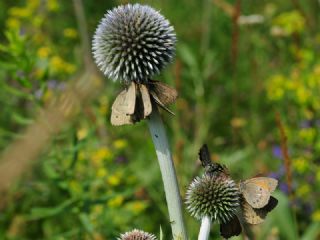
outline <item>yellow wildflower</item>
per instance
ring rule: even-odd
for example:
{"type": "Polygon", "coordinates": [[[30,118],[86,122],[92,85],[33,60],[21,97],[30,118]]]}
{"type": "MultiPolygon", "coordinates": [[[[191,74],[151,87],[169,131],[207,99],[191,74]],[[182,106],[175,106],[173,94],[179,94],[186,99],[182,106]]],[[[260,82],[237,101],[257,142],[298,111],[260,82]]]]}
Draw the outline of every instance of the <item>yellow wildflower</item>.
{"type": "Polygon", "coordinates": [[[76,38],[77,38],[78,34],[76,30],[73,28],[65,28],[63,31],[63,33],[64,37],[73,39],[76,38]]]}
{"type": "Polygon", "coordinates": [[[311,188],[310,185],[306,184],[302,184],[299,188],[298,186],[297,192],[297,196],[302,198],[304,197],[311,192],[311,188]]]}
{"type": "Polygon", "coordinates": [[[62,68],[63,69],[64,67],[64,62],[62,58],[58,56],[53,56],[50,60],[50,64],[52,68],[53,72],[60,72],[62,68]]]}
{"type": "Polygon", "coordinates": [[[283,13],[278,16],[273,20],[273,24],[283,29],[287,35],[290,35],[294,33],[298,33],[303,31],[304,30],[305,20],[304,18],[298,11],[294,10],[295,11],[285,12],[283,13]]]}
{"type": "Polygon", "coordinates": [[[53,11],[53,12],[58,10],[60,6],[59,5],[57,0],[47,0],[47,8],[49,11],[53,11]]]}
{"type": "Polygon", "coordinates": [[[298,102],[301,104],[305,104],[309,99],[311,94],[310,93],[305,87],[302,86],[298,88],[296,92],[298,102]]]}
{"type": "Polygon", "coordinates": [[[140,201],[135,201],[128,203],[126,206],[127,209],[133,213],[137,215],[144,211],[147,207],[147,206],[146,202],[140,201]]]}
{"type": "Polygon", "coordinates": [[[99,178],[103,178],[107,176],[108,172],[105,168],[99,168],[96,173],[96,176],[99,178]]]}
{"type": "Polygon", "coordinates": [[[320,210],[315,210],[317,211],[313,212],[312,217],[313,221],[315,221],[320,222],[320,210]]]}
{"type": "Polygon", "coordinates": [[[25,8],[13,7],[9,9],[9,15],[19,18],[27,18],[31,16],[32,15],[32,11],[29,10],[31,9],[25,8]]]}
{"type": "Polygon", "coordinates": [[[269,81],[267,87],[267,94],[269,99],[272,100],[279,100],[283,97],[284,93],[284,88],[286,81],[286,79],[281,75],[274,75],[269,81]]]}
{"type": "Polygon", "coordinates": [[[88,133],[88,128],[81,128],[77,130],[77,138],[80,140],[82,140],[87,137],[88,133]]]}
{"type": "Polygon", "coordinates": [[[44,22],[44,18],[41,16],[36,16],[32,18],[32,24],[36,27],[40,27],[43,23],[44,22]]]}
{"type": "Polygon", "coordinates": [[[232,119],[231,122],[231,126],[234,128],[241,128],[245,126],[247,122],[246,123],[246,119],[238,117],[236,117],[232,119]]]}
{"type": "Polygon", "coordinates": [[[304,128],[300,130],[298,134],[302,141],[304,141],[308,143],[312,143],[316,135],[316,130],[313,128],[304,128]]]}
{"type": "Polygon", "coordinates": [[[298,158],[293,160],[293,165],[296,170],[300,173],[301,173],[305,172],[308,168],[309,164],[307,159],[302,157],[298,158]]]}
{"type": "Polygon", "coordinates": [[[57,56],[53,56],[50,60],[50,62],[51,70],[55,73],[66,73],[70,74],[74,72],[76,69],[75,65],[69,63],[64,61],[61,57],[56,55],[57,56]]]}
{"type": "Polygon", "coordinates": [[[71,74],[75,72],[76,68],[77,67],[73,64],[67,63],[65,63],[64,69],[66,73],[71,74]]]}
{"type": "Polygon", "coordinates": [[[20,21],[18,19],[14,18],[8,18],[6,21],[6,26],[9,28],[15,29],[19,29],[21,25],[20,21]]]}
{"type": "Polygon", "coordinates": [[[48,47],[40,47],[37,52],[38,57],[41,58],[47,58],[49,55],[51,51],[52,50],[48,47]]]}
{"type": "Polygon", "coordinates": [[[38,8],[40,4],[40,0],[28,0],[27,3],[27,7],[30,9],[34,9],[38,8]]]}
{"type": "Polygon", "coordinates": [[[109,185],[114,186],[118,186],[120,184],[121,180],[120,175],[119,177],[116,173],[115,175],[112,175],[108,177],[107,182],[109,185]]]}
{"type": "Polygon", "coordinates": [[[127,147],[127,141],[122,139],[119,139],[113,142],[113,144],[114,148],[118,150],[121,150],[127,147]]]}
{"type": "Polygon", "coordinates": [[[285,87],[289,90],[295,90],[299,88],[299,86],[298,82],[293,80],[288,80],[290,81],[286,81],[285,87]]]}
{"type": "Polygon", "coordinates": [[[112,208],[118,207],[121,206],[124,200],[124,197],[120,195],[117,196],[111,199],[107,202],[107,205],[112,208]]]}
{"type": "Polygon", "coordinates": [[[101,166],[104,160],[107,159],[111,159],[112,155],[111,151],[106,147],[103,147],[99,149],[92,154],[91,159],[93,163],[97,166],[101,166]]]}
{"type": "Polygon", "coordinates": [[[44,102],[48,102],[53,98],[54,94],[52,90],[48,89],[44,94],[42,98],[42,99],[44,102]]]}

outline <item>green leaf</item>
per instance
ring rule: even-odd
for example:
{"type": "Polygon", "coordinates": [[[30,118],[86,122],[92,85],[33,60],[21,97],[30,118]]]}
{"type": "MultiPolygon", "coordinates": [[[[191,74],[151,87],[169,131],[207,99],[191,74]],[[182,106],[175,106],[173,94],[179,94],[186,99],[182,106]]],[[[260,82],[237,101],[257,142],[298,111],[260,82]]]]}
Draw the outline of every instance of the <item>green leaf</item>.
{"type": "Polygon", "coordinates": [[[320,234],[320,222],[316,222],[314,223],[313,223],[306,229],[304,234],[301,239],[302,240],[315,240],[320,238],[318,238],[320,234]]]}
{"type": "Polygon", "coordinates": [[[268,215],[268,217],[272,217],[272,222],[278,227],[280,234],[280,236],[284,237],[284,239],[297,240],[299,239],[298,235],[298,231],[293,212],[288,199],[286,195],[285,195],[281,192],[278,191],[274,193],[274,198],[275,196],[278,200],[278,204],[274,211],[268,215]]]}
{"type": "Polygon", "coordinates": [[[73,204],[76,200],[77,199],[69,199],[57,206],[52,208],[33,208],[31,211],[31,216],[30,216],[26,218],[30,220],[34,220],[51,217],[59,214],[65,210],[68,207],[73,204]]]}
{"type": "Polygon", "coordinates": [[[94,228],[90,221],[90,220],[87,215],[88,214],[81,213],[83,214],[80,214],[79,218],[82,224],[87,232],[92,234],[94,232],[94,228]]]}

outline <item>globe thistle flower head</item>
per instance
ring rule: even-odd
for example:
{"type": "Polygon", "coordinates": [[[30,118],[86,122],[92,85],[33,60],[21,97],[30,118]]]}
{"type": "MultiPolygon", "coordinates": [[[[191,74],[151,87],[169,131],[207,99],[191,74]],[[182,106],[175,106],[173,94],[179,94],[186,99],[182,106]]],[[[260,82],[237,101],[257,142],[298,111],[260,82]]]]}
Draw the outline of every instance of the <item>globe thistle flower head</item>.
{"type": "Polygon", "coordinates": [[[93,38],[93,44],[92,48],[95,61],[102,72],[111,79],[123,81],[127,83],[133,81],[141,83],[147,82],[149,78],[161,71],[167,63],[171,61],[175,51],[176,36],[173,28],[170,24],[159,12],[148,6],[137,4],[127,4],[115,8],[107,12],[97,28],[93,38]]]}
{"type": "Polygon", "coordinates": [[[156,240],[156,237],[154,235],[140,230],[135,229],[127,233],[121,234],[120,238],[117,239],[119,240],[156,240]]]}
{"type": "Polygon", "coordinates": [[[225,176],[221,177],[212,177],[209,175],[205,174],[201,177],[196,177],[193,181],[189,186],[186,195],[186,200],[187,208],[191,215],[200,220],[206,216],[210,217],[213,221],[217,221],[219,223],[226,223],[234,217],[240,203],[240,195],[239,190],[236,184],[232,179],[225,176]]]}

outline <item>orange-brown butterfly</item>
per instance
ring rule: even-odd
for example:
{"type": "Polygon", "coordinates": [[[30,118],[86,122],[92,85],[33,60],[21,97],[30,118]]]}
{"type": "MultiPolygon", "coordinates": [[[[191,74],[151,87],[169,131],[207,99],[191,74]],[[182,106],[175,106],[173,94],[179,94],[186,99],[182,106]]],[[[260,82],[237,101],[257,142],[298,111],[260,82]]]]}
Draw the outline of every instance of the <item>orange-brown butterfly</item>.
{"type": "Polygon", "coordinates": [[[251,207],[256,208],[262,208],[268,204],[271,194],[275,189],[277,187],[278,181],[275,179],[267,177],[256,177],[244,181],[240,183],[240,190],[243,195],[244,198],[251,207]]]}
{"type": "Polygon", "coordinates": [[[275,198],[271,196],[268,202],[264,207],[260,208],[253,208],[249,203],[244,200],[242,203],[243,216],[245,221],[250,224],[258,224],[262,223],[265,219],[268,213],[274,209],[277,205],[278,204],[278,200],[275,198]]]}

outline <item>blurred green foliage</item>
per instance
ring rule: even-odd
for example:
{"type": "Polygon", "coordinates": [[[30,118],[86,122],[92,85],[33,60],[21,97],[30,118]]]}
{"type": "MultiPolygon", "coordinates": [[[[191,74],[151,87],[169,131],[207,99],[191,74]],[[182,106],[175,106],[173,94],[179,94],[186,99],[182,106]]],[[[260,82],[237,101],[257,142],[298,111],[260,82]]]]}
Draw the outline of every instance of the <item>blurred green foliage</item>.
{"type": "MultiPolygon", "coordinates": [[[[263,225],[252,228],[257,239],[318,239],[320,230],[320,169],[319,165],[320,153],[320,92],[320,68],[319,55],[320,35],[318,31],[320,6],[318,1],[241,1],[241,8],[237,10],[237,1],[209,0],[195,1],[164,0],[160,1],[140,1],[156,8],[171,21],[177,32],[178,40],[176,61],[158,78],[177,88],[180,96],[173,108],[176,114],[175,118],[163,113],[168,130],[182,194],[193,177],[202,172],[196,160],[199,147],[205,142],[211,147],[213,159],[227,165],[235,179],[244,179],[259,173],[276,177],[280,182],[278,193],[279,205],[270,215],[263,225]],[[293,193],[289,198],[284,163],[280,148],[280,136],[275,121],[275,112],[280,113],[286,131],[293,175],[293,193]]],[[[165,240],[170,232],[161,179],[152,143],[144,121],[133,126],[113,127],[109,123],[111,105],[120,86],[105,78],[106,86],[102,94],[91,103],[83,106],[80,117],[66,126],[52,141],[33,168],[14,184],[10,190],[0,196],[0,239],[113,239],[121,233],[136,227],[159,235],[161,226],[165,240]]],[[[39,112],[64,90],[68,81],[83,68],[82,46],[72,1],[52,0],[1,0],[0,5],[0,106],[0,148],[4,149],[14,140],[19,138],[23,129],[31,124],[39,112]]],[[[105,11],[126,1],[83,0],[90,37],[105,11]]],[[[190,239],[196,239],[199,223],[186,214],[190,239]]],[[[217,236],[218,228],[214,225],[212,233],[217,236]]]]}

